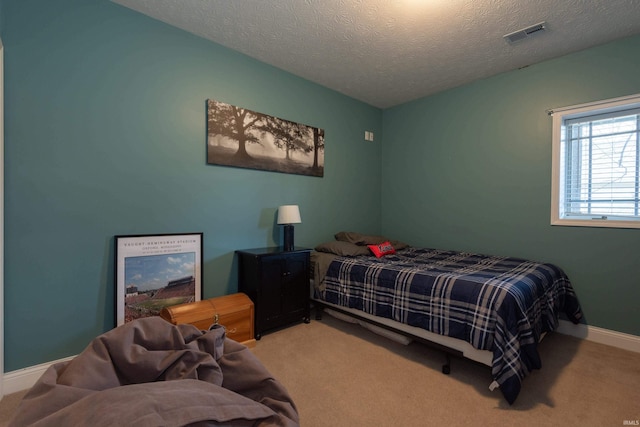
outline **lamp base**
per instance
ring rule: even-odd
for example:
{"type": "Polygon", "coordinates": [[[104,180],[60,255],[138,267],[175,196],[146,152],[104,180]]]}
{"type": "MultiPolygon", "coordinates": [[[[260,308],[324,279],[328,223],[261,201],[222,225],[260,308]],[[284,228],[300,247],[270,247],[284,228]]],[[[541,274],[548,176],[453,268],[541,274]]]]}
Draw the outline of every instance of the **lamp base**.
{"type": "Polygon", "coordinates": [[[290,224],[286,224],[285,226],[284,224],[284,234],[283,245],[284,251],[293,251],[294,249],[294,226],[290,224]]]}

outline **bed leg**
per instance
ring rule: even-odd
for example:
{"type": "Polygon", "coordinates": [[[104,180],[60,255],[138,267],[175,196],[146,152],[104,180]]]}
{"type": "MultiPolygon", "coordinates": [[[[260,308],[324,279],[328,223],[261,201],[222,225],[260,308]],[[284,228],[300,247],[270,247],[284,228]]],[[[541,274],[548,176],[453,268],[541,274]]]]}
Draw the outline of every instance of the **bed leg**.
{"type": "Polygon", "coordinates": [[[446,361],[446,363],[442,366],[442,370],[443,374],[449,375],[450,374],[451,366],[451,358],[449,353],[445,353],[446,361]]]}

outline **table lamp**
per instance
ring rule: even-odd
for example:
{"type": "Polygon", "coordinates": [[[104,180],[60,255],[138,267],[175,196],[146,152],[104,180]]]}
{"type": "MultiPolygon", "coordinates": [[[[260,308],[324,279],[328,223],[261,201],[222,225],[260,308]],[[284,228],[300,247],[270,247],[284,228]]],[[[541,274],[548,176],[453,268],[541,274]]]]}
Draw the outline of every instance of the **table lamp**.
{"type": "Polygon", "coordinates": [[[300,211],[298,205],[282,205],[278,209],[277,225],[284,225],[284,241],[283,243],[284,251],[292,251],[294,248],[294,228],[293,224],[301,223],[300,211]]]}

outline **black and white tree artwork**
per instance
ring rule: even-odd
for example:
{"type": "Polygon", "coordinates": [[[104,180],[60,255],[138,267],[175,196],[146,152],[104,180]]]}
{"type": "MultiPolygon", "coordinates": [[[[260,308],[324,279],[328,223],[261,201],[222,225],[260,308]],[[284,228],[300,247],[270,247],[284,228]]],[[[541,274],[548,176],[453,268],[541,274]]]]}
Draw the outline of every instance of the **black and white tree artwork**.
{"type": "Polygon", "coordinates": [[[210,99],[207,103],[207,163],[212,164],[264,170],[322,177],[324,173],[324,130],[306,125],[282,119],[210,99]]]}

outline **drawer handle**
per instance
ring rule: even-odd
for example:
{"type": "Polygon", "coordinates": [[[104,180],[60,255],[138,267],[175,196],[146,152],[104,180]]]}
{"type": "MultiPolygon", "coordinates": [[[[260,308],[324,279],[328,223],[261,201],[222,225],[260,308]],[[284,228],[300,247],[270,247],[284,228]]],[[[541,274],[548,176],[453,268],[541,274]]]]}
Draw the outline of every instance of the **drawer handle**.
{"type": "Polygon", "coordinates": [[[227,333],[232,334],[237,332],[237,328],[232,328],[234,329],[227,330],[227,333]]]}

